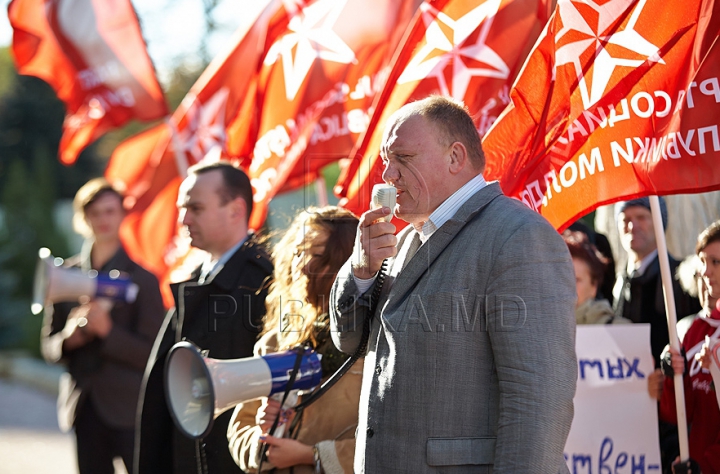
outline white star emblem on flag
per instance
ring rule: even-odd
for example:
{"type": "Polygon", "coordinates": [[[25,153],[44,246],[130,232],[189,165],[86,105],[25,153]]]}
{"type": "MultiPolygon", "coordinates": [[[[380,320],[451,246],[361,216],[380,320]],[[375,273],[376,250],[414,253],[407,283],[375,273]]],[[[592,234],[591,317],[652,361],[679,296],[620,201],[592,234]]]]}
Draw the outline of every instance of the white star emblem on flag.
{"type": "Polygon", "coordinates": [[[225,113],[229,92],[227,87],[219,89],[204,105],[195,97],[190,98],[193,102],[187,111],[188,121],[187,127],[178,134],[184,151],[192,156],[195,163],[199,162],[210,150],[217,146],[224,147],[226,137],[225,128],[225,113]]]}
{"type": "Polygon", "coordinates": [[[502,58],[486,43],[494,18],[498,11],[501,0],[489,0],[467,13],[457,20],[452,19],[446,14],[425,3],[421,5],[423,21],[426,25],[425,43],[409,63],[398,80],[398,84],[435,77],[443,95],[452,95],[455,99],[463,100],[471,78],[477,76],[505,79],[509,76],[509,68],[502,58]],[[448,86],[444,73],[446,67],[452,64],[452,85],[448,86]],[[467,67],[464,58],[484,63],[487,67],[467,67]],[[468,37],[479,28],[481,28],[475,44],[465,44],[468,37]],[[444,33],[441,23],[452,29],[451,38],[444,33]],[[431,56],[437,50],[444,52],[443,54],[431,56]]]}
{"type": "Polygon", "coordinates": [[[620,16],[628,7],[632,0],[613,0],[601,6],[587,0],[581,1],[559,0],[558,5],[558,13],[564,26],[555,36],[555,43],[561,42],[572,31],[580,38],[557,47],[553,74],[560,65],[573,64],[578,79],[583,105],[586,110],[597,102],[605,92],[615,68],[619,66],[638,67],[647,60],[664,64],[659,55],[659,48],[645,39],[635,30],[635,26],[647,0],[638,1],[633,10],[624,29],[609,35],[605,35],[606,30],[613,25],[620,16]],[[589,91],[580,56],[589,49],[594,49],[594,61],[589,91]],[[597,12],[597,28],[593,29],[574,3],[585,4],[597,12]],[[607,49],[607,45],[616,45],[643,57],[643,59],[612,57],[607,49]]]}
{"type": "Polygon", "coordinates": [[[291,32],[286,34],[271,46],[264,60],[265,65],[272,65],[282,56],[286,96],[289,102],[293,100],[316,59],[331,61],[344,64],[350,64],[356,60],[354,51],[331,29],[344,8],[346,1],[331,0],[320,0],[304,9],[290,20],[288,28],[291,32]]]}

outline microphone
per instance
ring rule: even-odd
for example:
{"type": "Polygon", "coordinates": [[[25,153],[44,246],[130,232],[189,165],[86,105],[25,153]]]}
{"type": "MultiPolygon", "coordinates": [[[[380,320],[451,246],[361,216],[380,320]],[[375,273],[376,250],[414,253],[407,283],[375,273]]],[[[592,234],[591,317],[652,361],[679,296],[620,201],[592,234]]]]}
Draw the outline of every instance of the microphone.
{"type": "Polygon", "coordinates": [[[389,207],[392,213],[382,218],[387,222],[390,222],[395,205],[396,205],[397,191],[395,187],[387,184],[377,184],[373,186],[371,201],[371,209],[377,209],[383,207],[389,207]]]}

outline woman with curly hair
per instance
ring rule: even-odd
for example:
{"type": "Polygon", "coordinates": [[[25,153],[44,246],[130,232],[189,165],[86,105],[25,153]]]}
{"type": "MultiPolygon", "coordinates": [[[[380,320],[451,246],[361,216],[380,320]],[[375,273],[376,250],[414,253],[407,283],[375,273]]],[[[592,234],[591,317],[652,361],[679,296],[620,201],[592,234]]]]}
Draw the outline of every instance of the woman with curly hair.
{"type": "MultiPolygon", "coordinates": [[[[352,253],[358,219],[349,211],[331,206],[320,208],[311,208],[298,215],[273,251],[274,277],[266,302],[267,311],[261,336],[255,347],[255,353],[259,355],[288,350],[299,345],[310,346],[322,356],[323,380],[332,374],[348,358],[334,347],[329,331],[328,306],[330,290],[338,271],[352,253]]],[[[362,368],[361,359],[317,401],[297,414],[292,410],[281,410],[279,402],[270,398],[237,405],[230,422],[228,433],[230,451],[238,466],[247,472],[256,472],[262,463],[262,471],[273,469],[277,472],[310,473],[314,472],[337,473],[352,472],[362,368]],[[278,415],[293,430],[285,429],[281,438],[267,434],[278,415]],[[266,456],[261,464],[263,444],[267,445],[266,456]]]]}

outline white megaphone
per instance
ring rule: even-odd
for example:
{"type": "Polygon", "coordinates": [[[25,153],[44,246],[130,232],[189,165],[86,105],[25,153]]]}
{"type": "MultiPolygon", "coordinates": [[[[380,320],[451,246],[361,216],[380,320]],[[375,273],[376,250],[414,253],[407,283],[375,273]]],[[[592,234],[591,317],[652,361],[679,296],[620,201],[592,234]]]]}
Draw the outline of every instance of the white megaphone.
{"type": "MultiPolygon", "coordinates": [[[[210,432],[214,419],[227,410],[242,402],[284,393],[296,363],[299,351],[293,350],[254,357],[226,360],[207,358],[197,346],[189,342],[183,341],[174,345],[168,354],[164,373],[166,398],[173,420],[180,431],[190,438],[203,438],[210,432]]],[[[292,390],[311,390],[320,384],[322,375],[320,356],[309,348],[303,352],[292,390]]]]}
{"type": "Polygon", "coordinates": [[[61,259],[55,259],[48,248],[41,248],[38,253],[38,260],[34,279],[33,298],[31,309],[34,314],[39,314],[48,302],[76,301],[81,297],[86,296],[92,298],[105,298],[115,301],[135,302],[138,291],[138,285],[134,283],[126,276],[122,276],[118,270],[113,270],[107,274],[98,274],[94,269],[86,273],[79,269],[61,267],[61,259]]]}

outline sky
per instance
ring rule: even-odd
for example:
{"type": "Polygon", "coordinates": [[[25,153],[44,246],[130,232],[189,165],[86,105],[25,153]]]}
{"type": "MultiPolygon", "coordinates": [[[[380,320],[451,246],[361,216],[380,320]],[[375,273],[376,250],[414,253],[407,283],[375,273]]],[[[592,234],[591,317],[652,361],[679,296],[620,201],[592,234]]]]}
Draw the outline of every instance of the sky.
{"type": "MultiPolygon", "coordinates": [[[[202,0],[133,0],[132,2],[140,19],[143,33],[148,47],[148,51],[162,79],[163,73],[169,69],[176,63],[175,59],[184,56],[192,57],[197,52],[204,30],[202,0]]],[[[256,0],[222,0],[217,8],[215,17],[221,26],[218,31],[210,40],[208,48],[212,56],[218,54],[236,29],[242,24],[242,20],[263,6],[267,2],[256,0]]],[[[12,30],[7,15],[8,0],[0,0],[0,47],[9,46],[12,38],[12,30]]]]}

